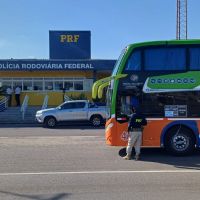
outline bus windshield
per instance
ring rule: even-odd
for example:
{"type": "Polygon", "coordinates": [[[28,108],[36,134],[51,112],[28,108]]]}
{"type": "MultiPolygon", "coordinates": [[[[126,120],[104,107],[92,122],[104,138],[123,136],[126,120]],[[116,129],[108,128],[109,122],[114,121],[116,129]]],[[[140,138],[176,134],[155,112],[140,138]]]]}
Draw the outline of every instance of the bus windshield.
{"type": "Polygon", "coordinates": [[[126,48],[124,49],[123,49],[114,67],[112,74],[112,76],[115,76],[117,73],[121,62],[123,57],[127,50],[127,48],[126,48]]]}
{"type": "Polygon", "coordinates": [[[112,94],[112,88],[109,86],[107,90],[106,97],[106,104],[107,118],[110,118],[111,116],[111,112],[110,108],[111,108],[112,94]]]}

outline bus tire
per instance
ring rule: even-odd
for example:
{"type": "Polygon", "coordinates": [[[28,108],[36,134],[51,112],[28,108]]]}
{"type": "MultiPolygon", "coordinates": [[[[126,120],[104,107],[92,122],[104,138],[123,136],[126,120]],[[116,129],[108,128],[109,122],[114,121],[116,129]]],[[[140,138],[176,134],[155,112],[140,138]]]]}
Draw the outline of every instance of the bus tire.
{"type": "Polygon", "coordinates": [[[195,138],[192,130],[189,129],[189,128],[177,126],[173,126],[167,133],[165,139],[165,147],[168,152],[173,155],[178,156],[182,156],[191,154],[194,151],[195,147],[195,138]],[[180,131],[179,129],[180,127],[180,131]]]}
{"type": "Polygon", "coordinates": [[[93,115],[90,119],[91,124],[95,127],[99,127],[102,123],[102,117],[99,115],[93,115]]]}
{"type": "Polygon", "coordinates": [[[46,117],[44,123],[45,127],[49,128],[53,128],[56,127],[57,123],[56,119],[54,118],[56,117],[50,116],[48,117],[46,117]]]}

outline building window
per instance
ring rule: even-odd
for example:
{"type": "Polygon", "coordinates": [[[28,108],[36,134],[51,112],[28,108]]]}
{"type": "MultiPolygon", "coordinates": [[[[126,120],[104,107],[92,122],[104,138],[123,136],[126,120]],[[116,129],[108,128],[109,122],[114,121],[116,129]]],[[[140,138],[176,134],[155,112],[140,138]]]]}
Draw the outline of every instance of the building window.
{"type": "Polygon", "coordinates": [[[83,81],[75,81],[74,84],[74,90],[83,90],[83,81]]]}
{"type": "Polygon", "coordinates": [[[32,91],[33,90],[33,86],[32,81],[23,81],[23,89],[21,90],[26,91],[32,91]]]}
{"type": "Polygon", "coordinates": [[[12,87],[12,81],[2,81],[1,84],[2,89],[5,90],[9,87],[13,88],[12,87]]]}
{"type": "Polygon", "coordinates": [[[41,81],[35,81],[33,82],[34,86],[33,85],[34,90],[41,90],[42,92],[43,88],[43,82],[41,81]]]}
{"type": "Polygon", "coordinates": [[[74,90],[73,85],[73,81],[64,81],[64,87],[65,91],[73,91],[74,90]]]}
{"type": "Polygon", "coordinates": [[[13,88],[14,90],[17,86],[21,88],[22,90],[22,80],[20,81],[21,80],[18,81],[14,80],[13,83],[13,88]]]}
{"type": "Polygon", "coordinates": [[[94,79],[74,78],[69,79],[67,78],[27,78],[23,77],[25,78],[1,78],[0,82],[1,82],[2,87],[6,89],[8,87],[10,87],[14,89],[17,86],[21,87],[22,91],[62,91],[63,89],[67,92],[68,91],[90,91],[92,86],[93,80],[94,79]]]}
{"type": "Polygon", "coordinates": [[[93,79],[85,79],[83,82],[83,90],[86,91],[91,91],[91,89],[93,85],[93,79]]]}
{"type": "Polygon", "coordinates": [[[57,79],[54,83],[54,90],[63,90],[63,81],[57,81],[57,79]]]}
{"type": "Polygon", "coordinates": [[[45,81],[45,90],[53,90],[53,81],[45,81]]]}

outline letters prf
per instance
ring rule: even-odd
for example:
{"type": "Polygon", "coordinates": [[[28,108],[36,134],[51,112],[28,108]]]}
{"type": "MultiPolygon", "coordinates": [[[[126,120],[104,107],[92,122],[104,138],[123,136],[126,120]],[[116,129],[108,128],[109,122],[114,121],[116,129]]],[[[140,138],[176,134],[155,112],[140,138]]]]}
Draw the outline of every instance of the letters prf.
{"type": "Polygon", "coordinates": [[[141,123],[142,121],[142,119],[136,119],[136,122],[141,123]]]}
{"type": "Polygon", "coordinates": [[[80,36],[78,35],[60,35],[60,42],[63,42],[61,43],[66,42],[72,43],[70,42],[76,42],[74,43],[78,42],[80,36]]]}

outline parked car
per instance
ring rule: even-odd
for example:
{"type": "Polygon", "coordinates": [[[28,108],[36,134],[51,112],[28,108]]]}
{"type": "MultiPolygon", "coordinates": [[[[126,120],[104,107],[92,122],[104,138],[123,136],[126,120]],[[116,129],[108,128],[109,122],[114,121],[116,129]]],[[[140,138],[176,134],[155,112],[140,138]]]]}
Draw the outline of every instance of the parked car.
{"type": "Polygon", "coordinates": [[[106,116],[106,107],[104,106],[98,106],[95,104],[86,100],[74,100],[72,101],[67,101],[55,108],[52,108],[40,110],[36,112],[36,119],[39,123],[43,123],[46,127],[51,127],[51,128],[55,127],[59,122],[69,121],[67,122],[74,121],[87,121],[91,123],[92,125],[96,127],[101,125],[105,120],[106,116]]]}

